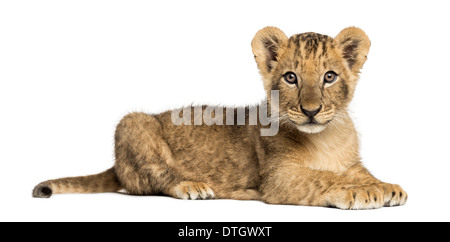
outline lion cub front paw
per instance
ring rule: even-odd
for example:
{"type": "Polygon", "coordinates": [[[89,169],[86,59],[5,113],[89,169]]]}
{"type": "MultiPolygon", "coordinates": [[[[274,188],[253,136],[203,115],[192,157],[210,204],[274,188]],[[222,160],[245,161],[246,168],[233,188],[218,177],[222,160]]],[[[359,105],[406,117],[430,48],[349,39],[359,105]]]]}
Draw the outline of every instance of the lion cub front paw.
{"type": "Polygon", "coordinates": [[[188,199],[192,200],[201,199],[211,199],[215,197],[215,195],[211,188],[205,183],[201,182],[196,182],[184,181],[186,182],[181,182],[173,187],[171,190],[172,190],[171,195],[174,197],[187,200],[188,199]]]}
{"type": "Polygon", "coordinates": [[[384,183],[379,184],[361,185],[351,185],[338,187],[331,189],[326,195],[326,205],[343,209],[370,209],[394,206],[400,206],[405,204],[407,200],[407,193],[398,185],[384,183]]]}
{"type": "Polygon", "coordinates": [[[365,186],[344,186],[332,189],[328,192],[326,200],[328,206],[332,207],[336,207],[342,209],[371,209],[383,207],[384,203],[384,194],[382,190],[375,186],[371,185],[365,186]]]}
{"type": "Polygon", "coordinates": [[[385,183],[380,184],[380,185],[384,192],[384,207],[400,206],[404,205],[406,203],[408,196],[406,192],[398,185],[386,183],[385,183]]]}

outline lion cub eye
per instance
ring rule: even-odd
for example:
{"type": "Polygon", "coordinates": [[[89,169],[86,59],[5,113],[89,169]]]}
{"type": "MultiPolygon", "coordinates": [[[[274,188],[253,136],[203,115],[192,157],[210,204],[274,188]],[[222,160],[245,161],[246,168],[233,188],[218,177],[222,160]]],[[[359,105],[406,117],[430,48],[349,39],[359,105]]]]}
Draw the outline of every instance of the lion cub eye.
{"type": "Polygon", "coordinates": [[[332,71],[329,71],[325,73],[324,78],[324,83],[326,83],[330,84],[336,81],[337,77],[337,74],[336,73],[332,71]]]}
{"type": "Polygon", "coordinates": [[[290,84],[294,84],[297,83],[297,77],[295,73],[291,72],[286,72],[288,73],[284,74],[284,76],[283,76],[285,81],[290,84]]]}

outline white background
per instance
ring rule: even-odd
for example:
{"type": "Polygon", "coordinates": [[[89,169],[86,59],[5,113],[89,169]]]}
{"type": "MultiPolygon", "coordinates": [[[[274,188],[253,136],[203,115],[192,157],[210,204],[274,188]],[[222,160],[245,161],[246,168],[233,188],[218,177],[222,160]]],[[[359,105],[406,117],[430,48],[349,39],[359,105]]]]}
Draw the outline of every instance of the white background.
{"type": "Polygon", "coordinates": [[[449,164],[449,99],[450,77],[449,70],[450,42],[448,8],[443,1],[253,1],[1,1],[0,9],[0,221],[304,221],[450,221],[449,164]],[[365,211],[344,211],[326,208],[268,205],[261,202],[221,200],[205,201],[185,201],[164,197],[145,197],[116,194],[57,195],[49,199],[32,199],[31,194],[32,187],[45,179],[98,173],[113,165],[113,137],[115,126],[122,116],[132,111],[158,112],[192,103],[236,105],[255,104],[265,96],[249,43],[257,31],[269,25],[280,27],[288,35],[311,31],[334,36],[346,26],[357,26],[365,30],[373,43],[350,109],[360,135],[362,156],[365,164],[372,173],[383,181],[400,184],[410,195],[406,206],[365,211]]]}

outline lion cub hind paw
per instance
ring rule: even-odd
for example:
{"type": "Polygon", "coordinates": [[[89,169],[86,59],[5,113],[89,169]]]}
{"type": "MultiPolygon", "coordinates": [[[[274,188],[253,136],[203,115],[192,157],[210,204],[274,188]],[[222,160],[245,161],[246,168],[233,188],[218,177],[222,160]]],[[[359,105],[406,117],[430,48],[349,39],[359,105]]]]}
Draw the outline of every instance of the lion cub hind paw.
{"type": "Polygon", "coordinates": [[[201,182],[194,182],[184,181],[186,182],[181,182],[175,186],[170,190],[172,190],[171,195],[174,197],[181,199],[189,200],[206,199],[212,199],[216,196],[215,195],[211,188],[205,183],[201,182]]]}

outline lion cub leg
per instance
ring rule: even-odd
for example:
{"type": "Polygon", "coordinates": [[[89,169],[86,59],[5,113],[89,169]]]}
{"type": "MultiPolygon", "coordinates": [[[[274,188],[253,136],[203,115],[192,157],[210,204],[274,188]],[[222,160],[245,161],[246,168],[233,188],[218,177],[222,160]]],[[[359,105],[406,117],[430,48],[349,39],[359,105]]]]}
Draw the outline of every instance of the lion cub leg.
{"type": "Polygon", "coordinates": [[[167,144],[162,137],[162,129],[160,124],[153,116],[143,113],[130,113],[123,118],[116,127],[115,138],[115,171],[118,181],[127,193],[135,195],[148,195],[160,193],[169,184],[173,183],[178,177],[170,167],[172,156],[167,144]]]}
{"type": "Polygon", "coordinates": [[[262,198],[263,202],[278,204],[292,204],[314,206],[333,207],[343,209],[369,209],[380,208],[384,206],[397,206],[404,205],[407,200],[407,193],[400,186],[381,182],[372,176],[364,167],[357,165],[349,169],[341,175],[330,171],[323,171],[306,168],[294,163],[283,163],[269,173],[261,184],[262,198]]]}
{"type": "Polygon", "coordinates": [[[114,169],[119,182],[124,189],[130,194],[137,195],[149,195],[162,193],[176,198],[185,199],[207,199],[214,198],[215,194],[211,188],[206,184],[202,182],[187,181],[172,168],[175,164],[170,148],[163,138],[162,129],[160,123],[153,116],[143,113],[132,113],[125,116],[117,126],[115,136],[115,155],[116,161],[114,169]]]}
{"type": "MultiPolygon", "coordinates": [[[[353,198],[349,200],[356,202],[353,206],[354,209],[360,207],[372,207],[377,208],[382,206],[386,207],[397,206],[401,206],[405,204],[408,198],[408,194],[399,185],[382,182],[376,178],[364,167],[360,164],[356,164],[346,170],[342,175],[345,179],[350,180],[351,185],[347,190],[347,194],[351,193],[353,198]],[[358,192],[362,193],[366,192],[367,195],[361,194],[358,197],[358,192]]],[[[330,193],[336,192],[339,193],[339,189],[337,185],[336,189],[331,189],[330,193]]]]}

